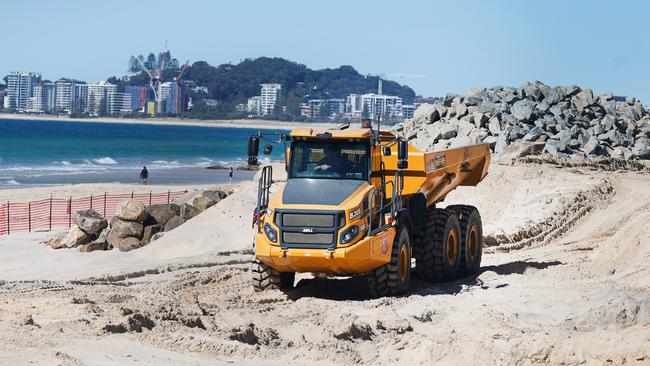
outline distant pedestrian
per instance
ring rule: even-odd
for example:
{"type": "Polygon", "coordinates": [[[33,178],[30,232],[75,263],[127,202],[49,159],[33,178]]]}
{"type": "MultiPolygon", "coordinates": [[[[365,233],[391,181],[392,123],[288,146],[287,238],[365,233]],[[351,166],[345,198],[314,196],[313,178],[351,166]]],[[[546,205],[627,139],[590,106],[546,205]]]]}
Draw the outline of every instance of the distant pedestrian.
{"type": "Polygon", "coordinates": [[[231,166],[229,170],[229,180],[231,184],[233,181],[233,176],[234,170],[232,166],[231,166]]]}
{"type": "Polygon", "coordinates": [[[144,166],[140,174],[141,184],[146,185],[147,185],[148,174],[148,170],[147,170],[146,166],[144,166]]]}

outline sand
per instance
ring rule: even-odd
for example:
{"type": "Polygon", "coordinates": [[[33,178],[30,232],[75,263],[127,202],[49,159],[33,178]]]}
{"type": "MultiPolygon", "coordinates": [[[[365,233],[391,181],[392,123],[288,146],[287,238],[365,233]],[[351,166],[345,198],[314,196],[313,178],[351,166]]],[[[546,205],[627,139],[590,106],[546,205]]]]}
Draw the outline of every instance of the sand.
{"type": "Polygon", "coordinates": [[[178,125],[189,126],[212,127],[245,128],[283,130],[289,130],[300,127],[321,128],[334,128],[338,125],[335,123],[308,123],[253,119],[227,120],[207,120],[191,119],[169,118],[116,118],[112,117],[90,118],[71,118],[66,116],[22,114],[6,114],[0,113],[0,120],[5,119],[10,119],[32,121],[50,121],[73,122],[100,123],[143,124],[154,125],[178,125]]]}
{"type": "Polygon", "coordinates": [[[251,215],[255,204],[255,184],[247,181],[235,186],[233,195],[147,247],[129,253],[109,252],[80,253],[74,249],[54,251],[37,243],[53,233],[15,234],[0,239],[0,364],[62,364],[66,365],[125,364],[218,364],[230,362],[241,364],[495,364],[499,365],[562,364],[650,364],[650,190],[649,173],[605,172],[584,168],[561,168],[550,165],[493,165],[486,180],[477,188],[465,187],[452,192],[443,204],[462,203],[475,204],[481,210],[487,242],[480,276],[437,285],[414,278],[413,290],[403,297],[367,299],[362,278],[317,279],[303,273],[296,288],[286,294],[276,291],[255,293],[250,286],[249,266],[252,249],[251,215]]]}

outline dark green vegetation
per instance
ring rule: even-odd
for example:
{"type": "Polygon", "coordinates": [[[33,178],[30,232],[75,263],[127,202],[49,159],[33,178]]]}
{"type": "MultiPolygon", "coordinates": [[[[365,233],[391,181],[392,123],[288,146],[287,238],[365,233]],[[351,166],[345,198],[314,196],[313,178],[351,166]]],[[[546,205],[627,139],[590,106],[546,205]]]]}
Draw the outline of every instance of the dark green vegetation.
{"type": "MultiPolygon", "coordinates": [[[[343,66],[333,69],[312,70],[304,65],[281,58],[260,57],[255,59],[246,59],[237,64],[223,64],[215,67],[202,60],[189,65],[182,78],[194,87],[207,87],[207,93],[197,89],[188,91],[193,103],[193,109],[183,116],[191,118],[229,118],[246,117],[246,112],[236,112],[236,106],[241,103],[246,104],[248,98],[259,94],[261,83],[282,83],[282,96],[279,106],[286,106],[286,113],[282,113],[282,108],[277,108],[275,115],[269,117],[276,119],[301,119],[299,105],[310,99],[344,98],[352,93],[365,93],[376,92],[378,84],[378,77],[362,75],[350,66],[343,66]]],[[[120,79],[113,77],[107,81],[117,84],[122,91],[125,85],[148,85],[149,80],[133,58],[129,62],[129,71],[136,72],[130,76],[120,79]]],[[[161,55],[166,59],[162,81],[172,80],[179,73],[179,62],[168,54],[162,54],[157,58],[152,54],[144,59],[146,65],[161,65],[161,55]]],[[[396,82],[383,80],[383,94],[400,96],[405,104],[411,104],[416,94],[413,90],[396,82]]]]}

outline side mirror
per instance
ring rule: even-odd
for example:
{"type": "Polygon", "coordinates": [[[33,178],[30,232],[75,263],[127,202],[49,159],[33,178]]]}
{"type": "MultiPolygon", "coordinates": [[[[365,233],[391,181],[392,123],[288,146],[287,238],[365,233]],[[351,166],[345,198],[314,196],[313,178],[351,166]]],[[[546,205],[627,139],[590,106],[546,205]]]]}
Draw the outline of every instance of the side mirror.
{"type": "Polygon", "coordinates": [[[258,135],[254,134],[249,137],[248,146],[248,164],[251,165],[257,165],[258,161],[257,157],[259,152],[259,142],[260,140],[258,135]]]}
{"type": "Polygon", "coordinates": [[[383,155],[386,156],[391,156],[391,151],[390,147],[385,146],[384,148],[383,146],[383,155]]]}
{"type": "Polygon", "coordinates": [[[268,144],[266,144],[264,148],[263,153],[266,155],[270,155],[272,153],[273,147],[272,145],[268,144]]]}
{"type": "Polygon", "coordinates": [[[408,142],[405,140],[402,140],[398,141],[398,160],[402,160],[406,161],[408,158],[408,142]]]}

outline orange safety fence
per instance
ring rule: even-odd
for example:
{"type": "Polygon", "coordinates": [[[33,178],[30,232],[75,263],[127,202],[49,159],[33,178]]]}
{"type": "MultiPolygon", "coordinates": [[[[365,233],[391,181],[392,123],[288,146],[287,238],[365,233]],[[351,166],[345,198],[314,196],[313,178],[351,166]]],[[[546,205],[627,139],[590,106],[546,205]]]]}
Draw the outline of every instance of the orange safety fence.
{"type": "Polygon", "coordinates": [[[75,213],[82,210],[93,209],[103,216],[108,220],[112,218],[116,211],[118,204],[125,200],[132,199],[139,201],[146,205],[171,203],[175,199],[186,193],[186,191],[152,193],[104,194],[78,198],[51,198],[22,203],[6,202],[0,204],[0,236],[18,232],[30,232],[38,230],[50,230],[60,228],[70,228],[74,223],[75,213]]]}

